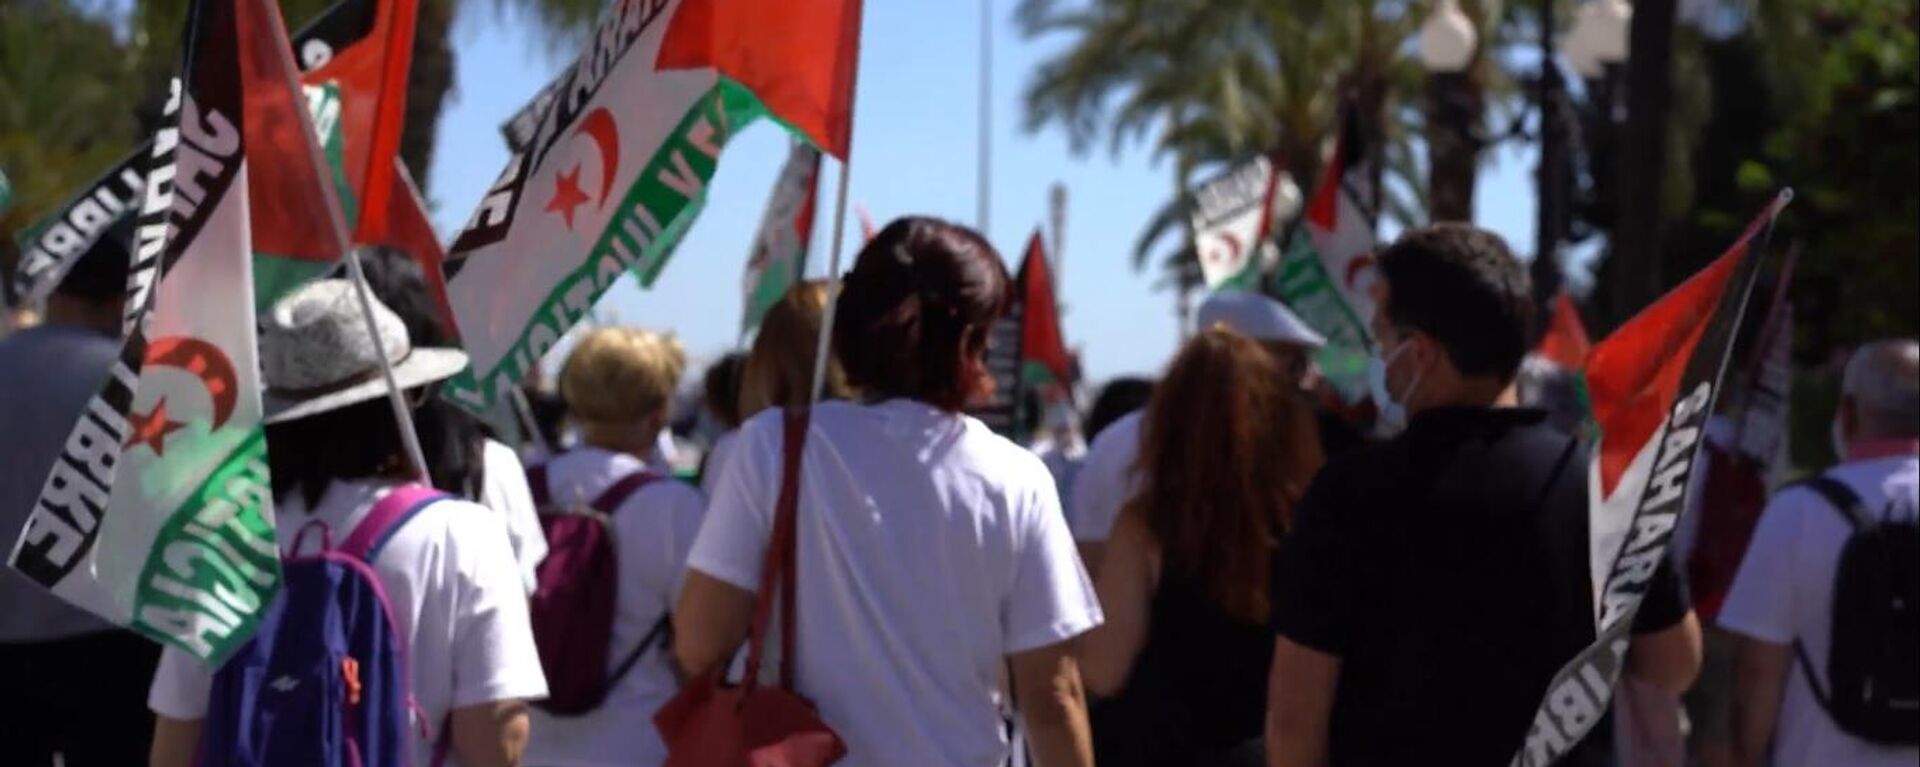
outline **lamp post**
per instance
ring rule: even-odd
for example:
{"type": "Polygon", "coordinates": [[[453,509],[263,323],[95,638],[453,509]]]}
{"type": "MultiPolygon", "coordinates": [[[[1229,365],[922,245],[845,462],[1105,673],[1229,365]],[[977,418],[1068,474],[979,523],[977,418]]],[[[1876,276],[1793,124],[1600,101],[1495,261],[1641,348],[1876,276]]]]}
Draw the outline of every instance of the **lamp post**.
{"type": "Polygon", "coordinates": [[[1586,97],[1581,108],[1580,150],[1585,159],[1589,183],[1579,205],[1579,219],[1588,225],[1588,233],[1598,230],[1611,232],[1616,216],[1616,174],[1614,170],[1619,129],[1625,111],[1622,97],[1632,7],[1623,0],[1591,0],[1581,7],[1564,44],[1568,62],[1584,81],[1586,97]]]}
{"type": "Polygon", "coordinates": [[[1570,65],[1585,79],[1594,80],[1604,77],[1607,68],[1624,64],[1628,55],[1628,34],[1632,17],[1632,7],[1624,0],[1589,0],[1578,11],[1574,25],[1565,43],[1566,56],[1570,65]]]}
{"type": "Polygon", "coordinates": [[[1560,289],[1563,280],[1559,252],[1560,245],[1569,230],[1571,194],[1574,182],[1570,138],[1570,106],[1556,56],[1554,0],[1542,0],[1539,4],[1539,39],[1541,66],[1536,99],[1540,112],[1540,157],[1537,172],[1537,200],[1536,245],[1530,269],[1536,308],[1536,332],[1544,329],[1550,313],[1545,310],[1560,289]]]}
{"type": "Polygon", "coordinates": [[[1428,74],[1428,103],[1427,136],[1429,167],[1429,208],[1432,221],[1471,220],[1479,144],[1472,132],[1481,112],[1480,96],[1469,71],[1478,51],[1478,35],[1473,21],[1461,9],[1457,0],[1440,0],[1420,28],[1418,55],[1428,74]]]}

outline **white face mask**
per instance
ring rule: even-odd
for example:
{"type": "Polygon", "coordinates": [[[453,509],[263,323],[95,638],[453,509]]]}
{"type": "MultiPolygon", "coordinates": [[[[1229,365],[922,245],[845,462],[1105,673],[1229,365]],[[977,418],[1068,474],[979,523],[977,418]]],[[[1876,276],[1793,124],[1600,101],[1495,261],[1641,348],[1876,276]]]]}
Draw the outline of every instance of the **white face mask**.
{"type": "Polygon", "coordinates": [[[1372,397],[1378,411],[1378,428],[1386,435],[1396,434],[1405,428],[1408,418],[1404,403],[1415,393],[1425,372],[1418,373],[1404,395],[1396,396],[1391,392],[1387,379],[1387,371],[1392,362],[1408,349],[1411,339],[1405,339],[1385,358],[1375,355],[1368,359],[1368,381],[1372,397]]]}

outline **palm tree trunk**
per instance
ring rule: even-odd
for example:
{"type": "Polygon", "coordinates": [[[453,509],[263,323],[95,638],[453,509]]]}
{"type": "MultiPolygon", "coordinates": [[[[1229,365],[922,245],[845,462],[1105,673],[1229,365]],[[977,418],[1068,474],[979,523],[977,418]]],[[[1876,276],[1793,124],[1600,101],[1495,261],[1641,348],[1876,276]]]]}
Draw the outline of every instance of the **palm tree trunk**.
{"type": "Polygon", "coordinates": [[[1672,96],[1672,50],[1677,11],[1676,0],[1641,0],[1635,3],[1630,32],[1627,93],[1628,111],[1620,142],[1619,223],[1611,239],[1610,254],[1604,267],[1603,284],[1609,294],[1599,329],[1602,335],[1656,298],[1664,285],[1663,262],[1664,215],[1663,178],[1667,159],[1666,130],[1672,96]]]}
{"type": "Polygon", "coordinates": [[[401,138],[400,155],[425,195],[439,120],[448,94],[452,88],[455,62],[450,40],[454,9],[452,0],[424,0],[420,3],[416,24],[416,34],[407,97],[405,127],[401,138]]]}
{"type": "Polygon", "coordinates": [[[1469,70],[1456,73],[1430,73],[1427,80],[1429,93],[1426,132],[1429,154],[1429,212],[1431,221],[1471,221],[1473,217],[1474,195],[1477,182],[1478,153],[1472,130],[1483,108],[1484,94],[1469,70]]]}
{"type": "MultiPolygon", "coordinates": [[[[1476,133],[1486,106],[1484,83],[1496,62],[1486,54],[1487,45],[1480,45],[1467,67],[1456,73],[1430,73],[1427,80],[1428,91],[1426,135],[1429,159],[1429,217],[1431,222],[1473,220],[1480,145],[1476,133]]],[[[1484,40],[1492,36],[1497,20],[1488,18],[1488,3],[1481,0],[1468,0],[1460,6],[1484,40]]]]}
{"type": "MultiPolygon", "coordinates": [[[[1179,337],[1183,341],[1192,334],[1190,323],[1193,288],[1190,281],[1182,277],[1185,265],[1177,265],[1174,276],[1176,321],[1179,337]]],[[[1176,200],[1184,197],[1190,188],[1193,162],[1182,152],[1176,161],[1175,180],[1175,190],[1176,200]]],[[[1181,215],[1181,222],[1184,246],[1182,252],[1195,253],[1195,233],[1190,215],[1181,215]]]]}

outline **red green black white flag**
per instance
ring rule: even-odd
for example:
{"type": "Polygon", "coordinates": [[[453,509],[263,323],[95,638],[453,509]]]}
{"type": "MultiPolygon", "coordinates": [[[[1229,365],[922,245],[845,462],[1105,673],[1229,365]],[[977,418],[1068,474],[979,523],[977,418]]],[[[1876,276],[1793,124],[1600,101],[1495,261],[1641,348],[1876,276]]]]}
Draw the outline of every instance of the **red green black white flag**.
{"type": "Polygon", "coordinates": [[[1631,625],[1656,570],[1667,557],[1668,544],[1686,504],[1689,482],[1707,418],[1711,414],[1775,219],[1792,195],[1783,190],[1722,256],[1648,307],[1591,350],[1584,369],[1599,437],[1590,454],[1589,489],[1590,571],[1595,590],[1597,640],[1555,674],[1511,763],[1514,767],[1547,767],[1578,744],[1608,709],[1630,639],[1631,625]]]}

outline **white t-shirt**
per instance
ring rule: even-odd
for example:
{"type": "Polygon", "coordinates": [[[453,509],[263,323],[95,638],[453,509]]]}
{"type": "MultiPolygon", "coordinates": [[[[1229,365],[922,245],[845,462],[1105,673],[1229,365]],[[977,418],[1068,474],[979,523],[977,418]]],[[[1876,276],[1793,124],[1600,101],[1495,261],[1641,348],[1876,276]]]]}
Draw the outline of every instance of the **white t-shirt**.
{"type": "MultiPolygon", "coordinates": [[[[608,660],[609,672],[635,648],[673,604],[683,579],[686,556],[699,529],[705,504],[701,493],[654,466],[663,477],[632,493],[612,516],[618,573],[616,607],[608,660]]],[[[595,711],[578,716],[557,718],[535,707],[532,716],[532,734],[524,762],[529,767],[643,767],[662,763],[666,751],[652,723],[652,715],[678,690],[669,665],[670,647],[658,638],[595,711]]],[[[633,456],[582,445],[547,462],[550,498],[557,505],[589,504],[616,480],[648,467],[633,456]]]]}
{"type": "MultiPolygon", "coordinates": [[[[1730,631],[1770,643],[1802,642],[1823,682],[1830,643],[1833,583],[1842,546],[1851,533],[1850,525],[1816,491],[1794,486],[1776,495],[1763,513],[1718,621],[1730,631]]],[[[1774,743],[1776,767],[1843,765],[1850,767],[1912,767],[1920,757],[1920,747],[1898,748],[1874,745],[1842,732],[1814,697],[1796,660],[1790,670],[1774,743]]],[[[1907,455],[1844,463],[1827,472],[1858,494],[1867,510],[1878,515],[1915,513],[1917,488],[1920,484],[1920,459],[1907,455]]]]}
{"type": "Polygon", "coordinates": [[[739,429],[733,429],[718,435],[708,450],[705,464],[702,470],[701,491],[710,497],[713,493],[718,479],[730,457],[737,440],[739,429]]]}
{"type": "Polygon", "coordinates": [[[531,595],[537,584],[537,567],[546,556],[548,548],[526,480],[524,467],[512,448],[492,439],[486,439],[483,448],[483,481],[481,504],[501,515],[515,559],[518,563],[525,592],[531,595]]]}
{"type": "MultiPolygon", "coordinates": [[[[867,406],[835,401],[816,406],[804,454],[797,519],[797,686],[849,746],[845,767],[998,767],[1008,752],[1002,712],[1005,656],[1063,642],[1100,624],[1098,601],[1076,553],[1050,478],[1036,456],[971,419],[907,399],[867,406]]],[[[743,426],[688,562],[689,567],[743,589],[756,590],[782,474],[783,414],[769,409],[743,426]]]]}
{"type": "Polygon", "coordinates": [[[1138,454],[1142,428],[1140,410],[1116,419],[1097,436],[1080,463],[1071,490],[1070,522],[1075,540],[1091,543],[1104,542],[1124,505],[1138,489],[1138,479],[1132,468],[1138,454]]]}
{"type": "Polygon", "coordinates": [[[1034,443],[1031,448],[1035,455],[1039,457],[1053,479],[1060,496],[1063,510],[1072,508],[1073,487],[1076,476],[1087,452],[1087,444],[1075,433],[1070,440],[1063,442],[1050,438],[1044,438],[1034,443]]]}
{"type": "MultiPolygon", "coordinates": [[[[449,499],[427,505],[396,531],[371,563],[391,603],[397,632],[402,632],[408,647],[412,690],[431,736],[416,742],[414,763],[427,764],[442,724],[453,709],[497,701],[539,699],[548,693],[528,619],[527,604],[509,544],[495,513],[475,503],[449,499]]],[[[337,545],[394,484],[380,481],[336,481],[310,514],[298,492],[276,503],[277,527],[283,551],[290,547],[296,531],[315,518],[328,524],[337,545]]],[[[164,650],[148,698],[151,710],[174,719],[195,720],[205,717],[212,675],[205,665],[178,649],[164,650]]]]}

